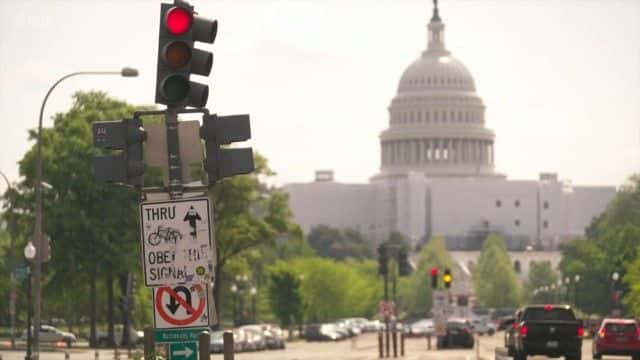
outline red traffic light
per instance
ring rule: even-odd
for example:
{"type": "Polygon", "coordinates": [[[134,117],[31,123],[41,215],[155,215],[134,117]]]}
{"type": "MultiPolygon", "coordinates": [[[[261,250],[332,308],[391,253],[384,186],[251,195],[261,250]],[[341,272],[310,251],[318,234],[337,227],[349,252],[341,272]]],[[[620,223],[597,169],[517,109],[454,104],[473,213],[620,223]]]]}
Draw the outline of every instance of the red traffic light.
{"type": "Polygon", "coordinates": [[[166,24],[168,31],[174,35],[181,35],[187,32],[191,29],[193,22],[193,17],[192,13],[188,10],[182,7],[174,7],[168,11],[166,17],[166,24]]]}
{"type": "Polygon", "coordinates": [[[431,270],[431,276],[433,277],[437,277],[439,273],[439,269],[437,267],[433,267],[431,270]]]}

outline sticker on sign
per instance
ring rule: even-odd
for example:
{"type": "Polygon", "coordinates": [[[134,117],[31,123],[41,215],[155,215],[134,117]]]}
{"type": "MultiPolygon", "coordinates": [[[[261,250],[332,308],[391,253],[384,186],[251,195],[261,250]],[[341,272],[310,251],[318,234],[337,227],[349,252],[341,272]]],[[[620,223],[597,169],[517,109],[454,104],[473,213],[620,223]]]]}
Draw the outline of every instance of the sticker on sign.
{"type": "Polygon", "coordinates": [[[212,281],[212,273],[215,257],[213,252],[215,248],[212,242],[212,236],[213,228],[210,216],[209,198],[197,198],[159,202],[145,202],[140,205],[142,251],[146,286],[156,286],[171,285],[195,282],[207,283],[212,281]]]}

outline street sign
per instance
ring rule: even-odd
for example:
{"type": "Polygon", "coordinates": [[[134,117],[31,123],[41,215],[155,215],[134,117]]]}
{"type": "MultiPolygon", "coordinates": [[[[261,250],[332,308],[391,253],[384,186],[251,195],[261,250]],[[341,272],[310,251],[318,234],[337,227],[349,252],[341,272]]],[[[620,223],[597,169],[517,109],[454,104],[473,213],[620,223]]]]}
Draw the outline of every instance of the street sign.
{"type": "Polygon", "coordinates": [[[150,287],[172,285],[187,283],[210,283],[212,279],[214,260],[214,245],[212,241],[213,226],[210,216],[209,198],[194,198],[190,199],[142,203],[140,207],[142,252],[145,277],[145,285],[150,287]]]}
{"type": "Polygon", "coordinates": [[[384,318],[388,318],[394,315],[395,313],[395,303],[391,301],[383,301],[385,300],[379,302],[379,312],[384,318]]]}
{"type": "Polygon", "coordinates": [[[166,286],[153,289],[154,316],[155,328],[159,329],[189,327],[208,327],[210,324],[208,287],[201,284],[191,284],[189,285],[166,286]]]}
{"type": "Polygon", "coordinates": [[[198,342],[181,342],[179,343],[171,343],[169,347],[169,354],[170,354],[169,358],[172,360],[189,360],[193,359],[193,360],[197,359],[198,349],[198,342]]]}
{"type": "Polygon", "coordinates": [[[436,336],[446,336],[446,324],[449,314],[450,316],[449,301],[449,295],[447,291],[439,290],[434,290],[432,300],[433,298],[433,306],[432,310],[434,322],[434,331],[436,336]]]}
{"type": "Polygon", "coordinates": [[[21,282],[25,280],[28,276],[30,272],[30,267],[27,265],[23,265],[15,268],[14,271],[15,277],[17,281],[21,282]]]}
{"type": "Polygon", "coordinates": [[[154,334],[154,339],[156,343],[172,343],[193,342],[197,342],[200,334],[204,331],[209,331],[209,328],[179,328],[175,329],[155,329],[154,334]]]}

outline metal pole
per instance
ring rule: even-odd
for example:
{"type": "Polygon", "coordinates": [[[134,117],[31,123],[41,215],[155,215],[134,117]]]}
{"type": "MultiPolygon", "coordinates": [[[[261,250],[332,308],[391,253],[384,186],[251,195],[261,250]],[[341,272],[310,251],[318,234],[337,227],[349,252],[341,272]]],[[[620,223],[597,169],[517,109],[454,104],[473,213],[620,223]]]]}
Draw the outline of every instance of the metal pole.
{"type": "MultiPolygon", "coordinates": [[[[388,315],[385,315],[385,347],[386,357],[389,357],[390,351],[390,344],[389,323],[389,319],[388,315]]],[[[388,270],[387,268],[387,272],[384,273],[384,300],[386,304],[388,301],[388,270]]]]}
{"type": "Polygon", "coordinates": [[[32,328],[31,324],[32,308],[32,289],[31,283],[32,279],[31,276],[31,272],[29,272],[27,282],[27,299],[28,303],[27,316],[27,348],[25,360],[31,360],[32,356],[32,328]]]}
{"type": "Polygon", "coordinates": [[[144,360],[155,360],[156,356],[155,355],[155,345],[154,332],[154,328],[150,327],[146,327],[144,330],[144,360]]]}
{"type": "MultiPolygon", "coordinates": [[[[34,244],[36,251],[34,262],[34,301],[33,306],[34,310],[34,328],[39,330],[41,317],[41,277],[42,231],[43,233],[42,224],[43,220],[42,207],[42,130],[44,109],[47,101],[53,90],[63,81],[68,78],[79,75],[120,75],[127,76],[124,71],[99,71],[75,72],[64,76],[55,82],[47,92],[40,107],[39,117],[37,139],[35,193],[36,191],[36,207],[34,244]]],[[[39,331],[34,331],[34,354],[35,360],[39,359],[39,331]]],[[[137,70],[133,76],[137,76],[137,70]]]]}
{"type": "Polygon", "coordinates": [[[397,356],[397,330],[394,328],[392,332],[393,351],[393,357],[396,358],[397,356]]]}
{"type": "Polygon", "coordinates": [[[405,354],[405,336],[404,332],[401,332],[400,337],[400,354],[403,358],[405,354]]]}
{"type": "Polygon", "coordinates": [[[225,331],[223,334],[223,346],[224,360],[234,360],[234,339],[233,332],[229,331],[225,331]]]}
{"type": "Polygon", "coordinates": [[[169,107],[166,112],[165,119],[166,123],[167,137],[168,165],[169,167],[169,191],[171,199],[174,199],[182,197],[183,188],[182,179],[182,166],[180,157],[179,132],[178,128],[179,124],[177,114],[177,109],[173,107],[169,107]]]}
{"type": "Polygon", "coordinates": [[[198,343],[199,357],[200,360],[209,359],[210,357],[210,335],[208,331],[204,331],[199,334],[198,339],[199,345],[198,343]]]}
{"type": "Polygon", "coordinates": [[[378,340],[379,354],[379,358],[383,358],[384,357],[383,344],[383,336],[382,331],[378,331],[378,340]]]}

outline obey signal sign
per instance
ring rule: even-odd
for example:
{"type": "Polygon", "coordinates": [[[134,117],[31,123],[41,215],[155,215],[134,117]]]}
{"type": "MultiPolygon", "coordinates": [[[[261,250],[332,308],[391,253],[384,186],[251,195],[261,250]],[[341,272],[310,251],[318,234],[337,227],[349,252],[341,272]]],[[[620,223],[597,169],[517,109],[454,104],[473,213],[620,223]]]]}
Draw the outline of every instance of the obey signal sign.
{"type": "Polygon", "coordinates": [[[154,327],[160,329],[169,328],[207,327],[210,325],[209,306],[209,292],[207,286],[200,284],[187,284],[183,285],[158,287],[153,289],[154,317],[154,327]]]}

